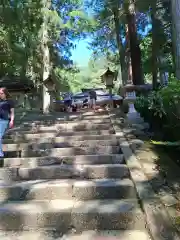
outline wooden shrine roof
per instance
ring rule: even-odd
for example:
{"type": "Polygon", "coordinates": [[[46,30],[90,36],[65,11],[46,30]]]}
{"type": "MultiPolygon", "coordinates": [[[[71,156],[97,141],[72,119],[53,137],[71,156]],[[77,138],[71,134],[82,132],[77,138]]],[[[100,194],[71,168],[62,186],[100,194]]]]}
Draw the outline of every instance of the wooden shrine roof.
{"type": "Polygon", "coordinates": [[[34,84],[33,83],[30,79],[26,78],[21,78],[17,76],[2,76],[4,77],[0,77],[0,87],[5,87],[10,91],[29,91],[34,88],[34,84]]]}

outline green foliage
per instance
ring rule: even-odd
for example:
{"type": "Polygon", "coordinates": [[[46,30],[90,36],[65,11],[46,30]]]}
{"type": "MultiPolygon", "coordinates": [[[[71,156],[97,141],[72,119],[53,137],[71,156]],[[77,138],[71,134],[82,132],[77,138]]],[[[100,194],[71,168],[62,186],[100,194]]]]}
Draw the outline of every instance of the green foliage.
{"type": "Polygon", "coordinates": [[[0,16],[1,14],[0,23],[0,76],[7,75],[14,75],[27,76],[40,85],[42,81],[42,68],[43,64],[42,47],[42,40],[43,30],[42,25],[45,20],[46,22],[46,27],[48,31],[48,37],[47,42],[50,52],[50,66],[51,64],[54,70],[54,74],[59,82],[59,84],[62,88],[67,89],[76,74],[76,67],[72,62],[70,58],[71,57],[71,53],[75,46],[74,41],[79,38],[84,36],[83,34],[87,32],[89,27],[92,23],[82,9],[82,0],[70,0],[52,1],[48,0],[34,1],[25,1],[16,0],[11,5],[9,1],[4,1],[0,6],[0,16]],[[73,67],[75,71],[71,71],[73,67]]]}
{"type": "Polygon", "coordinates": [[[163,131],[162,132],[167,140],[179,140],[180,122],[179,123],[180,117],[180,81],[177,81],[177,79],[171,79],[171,80],[168,86],[152,92],[152,93],[147,96],[141,96],[137,98],[135,105],[136,108],[145,119],[147,121],[152,125],[152,127],[159,131],[163,131]]]}
{"type": "Polygon", "coordinates": [[[115,0],[101,0],[99,1],[87,0],[88,4],[92,10],[96,23],[91,32],[91,37],[90,46],[94,53],[94,58],[104,55],[106,57],[110,54],[117,57],[118,61],[113,61],[117,67],[120,63],[121,65],[123,82],[126,82],[127,78],[127,64],[125,57],[128,48],[127,33],[126,27],[127,25],[127,12],[130,2],[135,2],[136,14],[136,23],[138,39],[140,44],[142,60],[142,68],[145,81],[149,83],[152,82],[152,75],[155,76],[157,81],[157,76],[162,76],[162,73],[166,72],[173,73],[172,43],[171,30],[172,27],[171,20],[170,1],[157,0],[147,1],[135,1],[125,0],[121,1],[115,0]],[[151,29],[146,37],[143,33],[149,23],[152,23],[155,34],[155,41],[153,41],[155,45],[154,49],[152,49],[152,31],[151,29]],[[154,61],[151,59],[157,59],[157,64],[153,65],[154,61]],[[153,15],[155,20],[153,23],[152,20],[153,15]],[[159,72],[155,75],[156,70],[159,72]],[[157,69],[153,68],[157,67],[157,69]]]}
{"type": "MultiPolygon", "coordinates": [[[[64,89],[69,89],[72,91],[78,91],[83,87],[97,86],[101,85],[100,72],[109,66],[114,70],[118,70],[120,64],[124,64],[122,70],[125,72],[121,75],[123,79],[127,80],[127,66],[125,62],[125,55],[128,45],[126,37],[127,11],[130,1],[126,0],[121,1],[115,0],[84,0],[62,0],[52,1],[48,0],[34,1],[23,1],[17,0],[12,2],[4,0],[0,7],[0,76],[9,74],[16,75],[27,76],[36,82],[41,82],[42,68],[42,24],[45,17],[47,22],[48,36],[48,45],[50,52],[50,64],[53,68],[55,76],[59,82],[59,86],[64,89]],[[93,52],[91,61],[87,69],[78,71],[75,64],[70,60],[72,51],[75,47],[75,42],[79,39],[87,36],[91,38],[89,46],[93,52]],[[43,8],[47,4],[51,6],[43,8]]],[[[165,64],[161,64],[158,60],[158,71],[167,71],[172,72],[172,60],[171,49],[172,45],[171,36],[171,15],[169,1],[155,0],[150,1],[136,1],[136,22],[138,37],[141,49],[142,57],[143,70],[145,81],[152,82],[152,35],[151,30],[147,37],[142,36],[142,32],[150,21],[152,14],[156,15],[155,26],[157,51],[155,54],[158,59],[165,56],[165,64]]]]}
{"type": "Polygon", "coordinates": [[[151,58],[152,52],[151,54],[152,37],[149,35],[147,36],[143,39],[142,40],[140,44],[140,46],[142,54],[142,59],[143,69],[145,74],[151,73],[151,60],[152,62],[151,58]]]}

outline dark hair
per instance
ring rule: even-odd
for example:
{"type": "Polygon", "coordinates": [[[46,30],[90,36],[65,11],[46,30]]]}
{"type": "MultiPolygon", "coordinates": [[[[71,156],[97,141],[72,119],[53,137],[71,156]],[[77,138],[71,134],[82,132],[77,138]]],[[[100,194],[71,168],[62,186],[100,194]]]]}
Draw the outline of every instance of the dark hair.
{"type": "Polygon", "coordinates": [[[11,97],[11,96],[7,88],[6,87],[2,87],[1,89],[0,87],[0,90],[2,90],[4,94],[5,94],[7,99],[10,99],[11,97]]]}

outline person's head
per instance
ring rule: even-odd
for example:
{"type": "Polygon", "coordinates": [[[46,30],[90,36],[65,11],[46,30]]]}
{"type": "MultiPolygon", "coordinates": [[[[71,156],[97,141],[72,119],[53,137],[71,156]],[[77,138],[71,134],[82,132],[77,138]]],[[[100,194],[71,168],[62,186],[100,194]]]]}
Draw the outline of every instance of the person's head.
{"type": "Polygon", "coordinates": [[[11,97],[7,89],[8,88],[2,87],[4,88],[0,88],[0,99],[5,100],[5,99],[9,99],[11,97]]]}

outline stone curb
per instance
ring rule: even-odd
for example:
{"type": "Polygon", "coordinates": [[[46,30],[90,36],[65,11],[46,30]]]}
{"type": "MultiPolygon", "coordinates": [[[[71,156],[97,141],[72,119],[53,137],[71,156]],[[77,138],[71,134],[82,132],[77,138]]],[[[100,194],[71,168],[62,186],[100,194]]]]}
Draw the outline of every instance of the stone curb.
{"type": "MultiPolygon", "coordinates": [[[[157,193],[158,196],[161,202],[164,206],[170,217],[172,222],[173,223],[175,228],[176,228],[179,234],[180,231],[180,215],[179,210],[176,210],[176,208],[179,208],[179,201],[180,199],[177,195],[176,197],[176,193],[173,193],[171,188],[169,185],[169,181],[167,178],[167,185],[162,188],[159,193],[157,193]]],[[[154,168],[153,165],[142,162],[140,163],[144,173],[147,177],[147,178],[152,177],[153,177],[158,180],[158,184],[160,187],[164,185],[164,178],[162,177],[161,176],[156,178],[156,174],[157,174],[160,172],[154,168]]],[[[136,150],[131,147],[137,159],[139,159],[138,156],[139,152],[140,153],[144,151],[140,149],[138,150],[136,150]]],[[[151,184],[153,189],[158,187],[153,186],[152,182],[151,184]]],[[[142,161],[143,160],[138,160],[140,161],[142,161]]]]}
{"type": "MultiPolygon", "coordinates": [[[[124,139],[120,139],[119,143],[121,147],[122,152],[124,155],[125,161],[129,169],[131,178],[135,186],[139,200],[146,217],[146,221],[147,227],[151,235],[153,240],[179,240],[180,238],[179,234],[177,233],[176,229],[171,220],[171,218],[167,210],[164,206],[159,197],[157,196],[149,182],[148,178],[145,175],[141,166],[141,165],[131,149],[130,145],[124,135],[124,139]]],[[[117,126],[117,119],[111,118],[111,111],[109,115],[115,130],[117,137],[120,132],[122,135],[122,129],[117,126]]]]}

